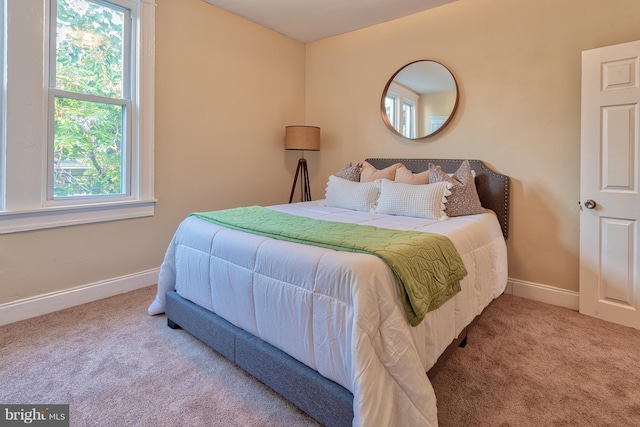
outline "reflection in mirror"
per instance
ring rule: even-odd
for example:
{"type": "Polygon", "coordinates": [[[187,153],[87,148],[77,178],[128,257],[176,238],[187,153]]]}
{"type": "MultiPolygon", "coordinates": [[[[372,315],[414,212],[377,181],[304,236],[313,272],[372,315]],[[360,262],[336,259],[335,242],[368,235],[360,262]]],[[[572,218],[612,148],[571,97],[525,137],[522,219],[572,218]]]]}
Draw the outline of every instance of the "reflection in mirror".
{"type": "Polygon", "coordinates": [[[381,111],[383,120],[388,128],[397,135],[410,139],[421,139],[434,135],[442,130],[451,120],[458,105],[458,90],[456,80],[448,69],[440,63],[429,60],[419,60],[406,65],[393,75],[387,84],[383,92],[381,102],[381,111]]]}

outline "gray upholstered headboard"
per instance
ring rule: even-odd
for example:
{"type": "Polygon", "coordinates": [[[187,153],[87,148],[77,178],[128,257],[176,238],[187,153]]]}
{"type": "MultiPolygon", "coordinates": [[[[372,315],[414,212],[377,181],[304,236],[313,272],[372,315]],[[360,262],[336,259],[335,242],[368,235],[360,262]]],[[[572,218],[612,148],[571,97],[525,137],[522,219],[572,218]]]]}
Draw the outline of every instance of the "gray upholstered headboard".
{"type": "MultiPolygon", "coordinates": [[[[509,211],[509,177],[493,171],[480,160],[469,160],[470,164],[476,175],[475,181],[479,196],[483,207],[493,210],[497,215],[505,239],[508,239],[509,211]]],[[[396,163],[402,163],[410,170],[415,173],[424,171],[428,169],[430,163],[441,166],[442,170],[448,173],[452,173],[456,171],[463,160],[461,159],[417,159],[385,158],[373,158],[365,160],[373,166],[379,169],[390,166],[396,163]]]]}

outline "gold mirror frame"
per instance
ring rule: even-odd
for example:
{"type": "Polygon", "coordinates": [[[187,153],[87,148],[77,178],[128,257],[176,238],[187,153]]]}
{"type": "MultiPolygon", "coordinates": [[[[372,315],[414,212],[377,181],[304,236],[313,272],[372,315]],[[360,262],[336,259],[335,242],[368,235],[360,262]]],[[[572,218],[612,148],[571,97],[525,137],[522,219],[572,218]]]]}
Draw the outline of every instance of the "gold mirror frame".
{"type": "Polygon", "coordinates": [[[383,121],[389,130],[396,135],[411,140],[421,140],[435,135],[445,129],[452,120],[457,109],[459,98],[459,92],[456,79],[448,68],[439,62],[428,60],[417,60],[402,67],[389,79],[382,93],[380,108],[383,121]],[[404,99],[408,100],[406,106],[410,111],[409,128],[404,130],[408,135],[394,126],[392,121],[399,125],[404,121],[404,99]],[[390,113],[395,117],[390,119],[390,113]]]}

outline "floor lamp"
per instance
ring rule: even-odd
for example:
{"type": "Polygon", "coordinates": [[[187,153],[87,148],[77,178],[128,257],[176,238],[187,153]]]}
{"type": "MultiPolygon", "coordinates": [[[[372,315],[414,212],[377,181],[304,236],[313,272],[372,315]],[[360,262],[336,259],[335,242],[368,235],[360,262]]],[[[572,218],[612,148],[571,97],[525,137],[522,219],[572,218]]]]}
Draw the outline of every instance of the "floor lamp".
{"type": "Polygon", "coordinates": [[[311,197],[307,164],[306,160],[304,157],[304,151],[319,151],[320,147],[320,128],[315,126],[295,125],[297,126],[286,126],[285,131],[285,150],[298,150],[302,151],[302,155],[298,162],[296,171],[290,195],[289,203],[292,203],[297,181],[300,176],[301,183],[301,201],[310,201],[311,197]]]}

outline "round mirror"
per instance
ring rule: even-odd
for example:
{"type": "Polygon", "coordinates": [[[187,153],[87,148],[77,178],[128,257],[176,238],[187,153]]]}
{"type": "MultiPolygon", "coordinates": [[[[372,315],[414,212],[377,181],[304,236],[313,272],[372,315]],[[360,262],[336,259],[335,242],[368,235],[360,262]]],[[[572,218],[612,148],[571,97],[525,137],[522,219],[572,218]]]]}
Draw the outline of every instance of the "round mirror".
{"type": "Polygon", "coordinates": [[[456,81],[451,72],[444,66],[436,61],[426,60],[420,60],[408,64],[396,72],[387,83],[384,89],[381,100],[381,112],[384,123],[393,133],[406,138],[414,140],[426,138],[434,135],[443,130],[452,119],[458,105],[458,89],[456,81]]]}

